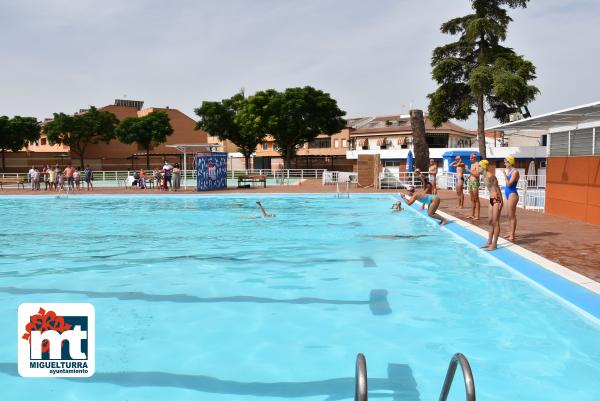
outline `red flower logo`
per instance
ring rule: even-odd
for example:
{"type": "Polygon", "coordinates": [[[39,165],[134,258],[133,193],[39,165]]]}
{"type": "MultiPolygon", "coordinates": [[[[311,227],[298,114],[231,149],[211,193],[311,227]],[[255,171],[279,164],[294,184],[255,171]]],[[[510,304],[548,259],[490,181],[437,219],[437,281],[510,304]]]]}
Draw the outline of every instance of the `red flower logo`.
{"type": "MultiPolygon", "coordinates": [[[[46,312],[43,308],[40,308],[37,314],[30,317],[30,322],[25,326],[26,333],[23,334],[22,339],[28,340],[31,345],[31,331],[37,331],[44,332],[48,330],[54,330],[60,333],[71,329],[71,324],[65,323],[63,316],[57,316],[55,312],[51,311],[46,312]]],[[[43,339],[42,346],[42,352],[49,352],[49,341],[43,339]]]]}

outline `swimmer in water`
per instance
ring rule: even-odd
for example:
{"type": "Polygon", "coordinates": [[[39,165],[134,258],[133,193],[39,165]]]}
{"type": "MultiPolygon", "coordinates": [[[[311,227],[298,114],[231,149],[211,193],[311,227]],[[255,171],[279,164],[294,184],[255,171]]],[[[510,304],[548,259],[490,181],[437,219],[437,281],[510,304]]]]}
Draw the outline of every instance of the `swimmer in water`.
{"type": "Polygon", "coordinates": [[[269,218],[277,216],[274,214],[268,214],[260,201],[257,201],[256,203],[260,208],[263,214],[264,219],[265,218],[269,218]]]}
{"type": "Polygon", "coordinates": [[[363,236],[372,238],[391,239],[410,239],[424,237],[427,235],[365,235],[363,236]]]}
{"type": "Polygon", "coordinates": [[[392,207],[392,211],[395,212],[399,212],[403,211],[401,204],[401,201],[396,201],[393,205],[392,207]]]}

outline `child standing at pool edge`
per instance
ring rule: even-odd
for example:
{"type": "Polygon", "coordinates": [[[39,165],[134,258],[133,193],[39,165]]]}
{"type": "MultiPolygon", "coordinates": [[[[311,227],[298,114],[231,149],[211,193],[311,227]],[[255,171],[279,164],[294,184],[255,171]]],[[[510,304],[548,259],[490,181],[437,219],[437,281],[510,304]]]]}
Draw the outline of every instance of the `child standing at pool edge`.
{"type": "Polygon", "coordinates": [[[488,220],[489,224],[488,239],[486,244],[480,247],[483,248],[487,248],[488,252],[497,249],[497,243],[500,230],[500,217],[503,205],[503,200],[501,191],[498,185],[498,181],[494,173],[489,168],[489,161],[484,159],[479,162],[479,166],[485,173],[485,184],[489,194],[488,220]]]}

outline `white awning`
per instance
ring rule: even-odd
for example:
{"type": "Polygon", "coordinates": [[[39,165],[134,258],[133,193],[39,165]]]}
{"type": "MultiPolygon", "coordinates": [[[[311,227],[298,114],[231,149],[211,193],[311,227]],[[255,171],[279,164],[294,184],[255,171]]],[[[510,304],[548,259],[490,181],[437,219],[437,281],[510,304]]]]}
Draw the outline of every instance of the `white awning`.
{"type": "Polygon", "coordinates": [[[549,130],[555,128],[566,126],[578,126],[589,122],[600,121],[600,101],[540,115],[487,128],[489,130],[501,130],[505,131],[524,130],[549,130]]]}

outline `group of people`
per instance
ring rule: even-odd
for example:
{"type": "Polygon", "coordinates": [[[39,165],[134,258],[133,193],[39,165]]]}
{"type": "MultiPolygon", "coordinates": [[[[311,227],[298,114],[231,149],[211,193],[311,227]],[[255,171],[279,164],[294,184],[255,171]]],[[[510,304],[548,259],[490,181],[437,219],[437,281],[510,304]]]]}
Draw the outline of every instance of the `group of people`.
{"type": "MultiPolygon", "coordinates": [[[[450,166],[456,167],[457,173],[456,191],[458,199],[458,208],[464,208],[464,196],[463,191],[465,183],[465,173],[469,174],[466,183],[471,201],[471,215],[466,218],[478,221],[480,217],[480,202],[479,195],[480,181],[483,175],[485,185],[489,194],[488,219],[488,241],[481,247],[491,251],[496,249],[500,231],[501,212],[506,202],[508,214],[509,231],[505,238],[509,241],[514,241],[517,223],[516,210],[519,199],[517,185],[520,177],[519,172],[515,167],[515,157],[511,155],[507,156],[504,161],[505,169],[502,170],[506,184],[504,191],[504,198],[494,170],[490,168],[490,162],[484,159],[478,162],[476,154],[470,154],[471,165],[467,166],[458,155],[450,166]]],[[[402,195],[408,205],[418,201],[422,203],[423,207],[427,207],[429,216],[439,221],[441,225],[446,224],[447,220],[437,213],[441,200],[437,194],[437,190],[435,178],[437,174],[437,166],[432,158],[427,175],[418,170],[414,170],[424,187],[417,189],[413,186],[409,186],[406,192],[402,195]]],[[[396,202],[392,208],[396,211],[402,211],[401,202],[396,202]]]]}
{"type": "Polygon", "coordinates": [[[160,190],[169,191],[178,191],[181,187],[181,169],[178,163],[172,165],[165,160],[163,167],[154,169],[151,176],[148,175],[144,169],[134,172],[133,175],[129,175],[127,179],[127,186],[136,186],[142,189],[146,189],[149,182],[153,181],[160,190]]]}
{"type": "Polygon", "coordinates": [[[88,164],[82,172],[81,167],[74,167],[70,164],[63,169],[58,164],[53,167],[49,165],[39,169],[34,166],[28,171],[28,175],[32,191],[41,190],[41,184],[43,181],[46,191],[51,190],[57,191],[66,189],[73,190],[78,190],[83,189],[82,180],[86,185],[88,191],[93,190],[93,172],[88,164]]]}
{"type": "Polygon", "coordinates": [[[465,172],[469,174],[467,186],[472,205],[471,215],[466,218],[478,221],[480,217],[480,206],[479,191],[481,176],[485,173],[484,182],[489,194],[488,218],[489,230],[488,243],[482,246],[491,250],[496,249],[500,228],[501,212],[506,201],[509,230],[505,238],[509,241],[514,241],[517,224],[516,210],[519,199],[517,187],[520,176],[519,171],[515,168],[516,160],[511,154],[504,159],[504,168],[502,172],[505,181],[504,198],[494,170],[490,168],[489,160],[482,160],[478,162],[476,154],[470,154],[471,165],[467,166],[458,155],[450,166],[455,166],[457,171],[457,178],[456,191],[458,198],[458,208],[464,208],[464,197],[463,190],[465,181],[464,177],[465,172]]]}

